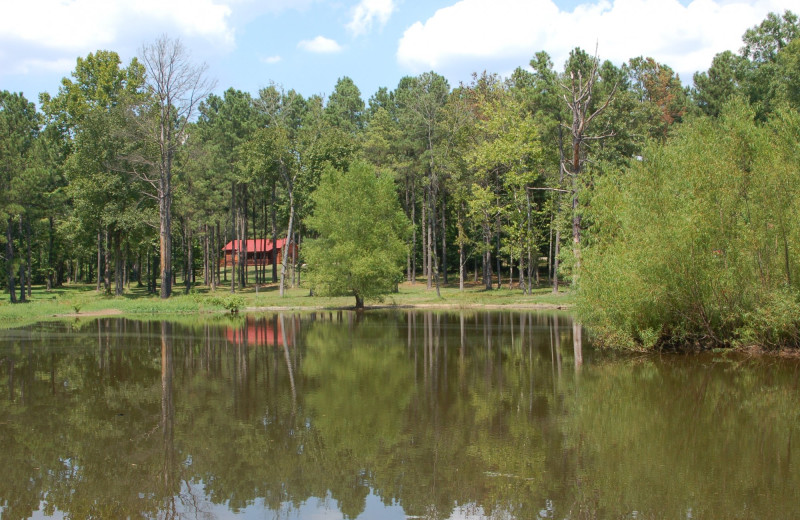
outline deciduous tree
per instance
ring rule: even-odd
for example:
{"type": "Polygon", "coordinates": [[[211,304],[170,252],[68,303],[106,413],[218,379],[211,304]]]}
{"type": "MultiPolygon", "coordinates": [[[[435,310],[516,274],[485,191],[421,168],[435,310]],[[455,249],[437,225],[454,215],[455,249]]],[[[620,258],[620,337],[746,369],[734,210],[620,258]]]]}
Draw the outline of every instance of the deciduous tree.
{"type": "Polygon", "coordinates": [[[308,226],[318,237],[305,242],[303,254],[309,266],[310,283],[316,294],[333,296],[352,295],[356,300],[356,308],[364,308],[364,300],[377,299],[390,292],[401,279],[406,250],[405,235],[408,230],[408,222],[398,202],[392,177],[376,171],[365,162],[354,162],[347,170],[339,171],[330,167],[323,173],[319,186],[313,197],[315,206],[314,213],[308,220],[308,226]]]}

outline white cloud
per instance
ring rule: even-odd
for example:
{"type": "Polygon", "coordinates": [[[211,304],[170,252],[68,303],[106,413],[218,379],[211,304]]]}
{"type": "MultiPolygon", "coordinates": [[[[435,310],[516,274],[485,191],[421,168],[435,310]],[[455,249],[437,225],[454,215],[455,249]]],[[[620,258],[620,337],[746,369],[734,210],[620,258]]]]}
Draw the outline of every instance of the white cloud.
{"type": "Polygon", "coordinates": [[[334,40],[324,37],[320,35],[311,40],[303,40],[298,43],[298,48],[315,53],[336,53],[341,51],[342,47],[334,40]]]}
{"type": "Polygon", "coordinates": [[[155,23],[166,23],[188,36],[201,36],[228,45],[233,44],[233,32],[227,22],[231,12],[230,7],[215,0],[138,0],[134,2],[123,0],[28,0],[24,2],[7,2],[4,8],[4,15],[0,19],[0,33],[6,39],[35,43],[41,47],[80,50],[106,46],[114,42],[120,33],[130,31],[135,28],[144,28],[155,23]]]}
{"type": "Polygon", "coordinates": [[[7,74],[43,74],[55,72],[66,73],[74,67],[76,57],[101,49],[112,49],[123,55],[134,55],[143,43],[165,33],[174,38],[195,38],[218,49],[232,49],[234,45],[234,31],[229,23],[231,8],[223,2],[228,0],[138,0],[134,2],[126,0],[27,0],[23,2],[4,2],[4,12],[0,20],[0,46],[9,51],[0,54],[0,69],[7,74]]]}
{"type": "Polygon", "coordinates": [[[269,64],[275,64],[281,61],[282,57],[278,55],[274,55],[274,56],[265,57],[260,60],[262,63],[269,64]]]}
{"type": "Polygon", "coordinates": [[[377,19],[381,27],[385,25],[396,8],[394,0],[363,0],[354,8],[352,20],[346,26],[353,36],[357,36],[371,32],[373,21],[377,19]]]}
{"type": "Polygon", "coordinates": [[[600,58],[619,64],[639,55],[649,56],[668,65],[678,72],[684,82],[690,81],[693,72],[707,69],[716,53],[741,48],[741,37],[746,29],[758,24],[770,11],[783,12],[789,0],[693,0],[687,7],[675,0],[601,0],[579,6],[572,12],[561,11],[551,0],[461,0],[453,5],[439,10],[425,22],[417,22],[407,29],[399,42],[397,58],[401,65],[414,72],[432,70],[462,74],[461,68],[469,66],[472,70],[497,70],[496,64],[514,63],[525,66],[536,51],[544,50],[549,53],[557,69],[561,68],[571,49],[579,47],[592,53],[597,45],[600,58]]]}

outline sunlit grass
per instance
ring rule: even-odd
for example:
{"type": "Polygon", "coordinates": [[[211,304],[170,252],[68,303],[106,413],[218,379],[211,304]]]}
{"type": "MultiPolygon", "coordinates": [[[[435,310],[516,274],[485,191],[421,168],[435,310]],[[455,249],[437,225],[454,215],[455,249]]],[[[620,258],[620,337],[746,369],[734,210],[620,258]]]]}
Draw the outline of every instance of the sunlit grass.
{"type": "MultiPolygon", "coordinates": [[[[288,288],[281,298],[278,284],[250,285],[232,295],[227,284],[212,292],[208,286],[195,286],[187,295],[183,285],[176,285],[170,298],[162,301],[157,294],[148,294],[145,287],[132,283],[121,297],[97,293],[95,285],[71,284],[48,291],[42,286],[34,286],[30,297],[26,303],[10,304],[7,291],[0,302],[0,327],[18,326],[37,321],[106,314],[143,315],[151,314],[170,315],[231,312],[231,309],[244,311],[268,308],[293,309],[330,309],[354,307],[354,297],[323,297],[311,295],[308,287],[288,288]]],[[[550,287],[536,287],[531,295],[524,295],[519,288],[504,288],[487,291],[480,284],[469,284],[462,293],[456,283],[440,287],[440,298],[435,289],[426,289],[425,280],[400,284],[396,293],[386,295],[382,302],[366,301],[368,307],[449,307],[453,308],[488,307],[524,308],[538,306],[563,307],[572,305],[572,295],[568,292],[553,294],[550,287]]]]}

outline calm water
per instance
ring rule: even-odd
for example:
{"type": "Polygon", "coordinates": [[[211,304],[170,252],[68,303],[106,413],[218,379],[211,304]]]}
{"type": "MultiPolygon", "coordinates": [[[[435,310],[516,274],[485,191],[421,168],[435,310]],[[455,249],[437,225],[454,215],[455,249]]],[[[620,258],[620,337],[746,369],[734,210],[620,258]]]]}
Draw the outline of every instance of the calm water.
{"type": "Polygon", "coordinates": [[[593,351],[566,314],[453,312],[368,312],[362,319],[349,312],[211,319],[205,322],[151,322],[120,319],[82,320],[72,324],[53,323],[0,332],[0,516],[4,518],[290,518],[294,519],[513,518],[754,518],[800,519],[800,364],[799,360],[715,355],[665,356],[625,356],[593,351]]]}

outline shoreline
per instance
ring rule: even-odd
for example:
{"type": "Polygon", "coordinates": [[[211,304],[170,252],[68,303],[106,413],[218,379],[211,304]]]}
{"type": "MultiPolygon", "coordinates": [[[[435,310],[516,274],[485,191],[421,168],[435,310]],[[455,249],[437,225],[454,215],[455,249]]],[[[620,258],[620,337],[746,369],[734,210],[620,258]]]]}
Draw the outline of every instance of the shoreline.
{"type": "MultiPolygon", "coordinates": [[[[365,306],[364,311],[402,310],[416,310],[450,311],[465,310],[518,311],[545,311],[568,312],[574,309],[574,305],[569,303],[539,303],[492,304],[470,303],[422,303],[378,304],[365,306]]],[[[43,315],[39,321],[50,319],[69,319],[115,317],[137,317],[165,315],[225,315],[233,313],[225,309],[176,311],[167,310],[142,312],[132,311],[124,311],[118,308],[108,308],[89,311],[43,315]]],[[[637,352],[641,354],[667,355],[672,354],[682,356],[705,352],[724,353],[732,353],[754,357],[775,357],[789,359],[800,359],[800,350],[785,349],[775,350],[765,349],[757,345],[750,345],[719,350],[690,348],[673,350],[632,351],[610,347],[597,347],[603,350],[619,350],[623,352],[637,352]]],[[[355,306],[315,305],[290,305],[284,306],[269,305],[265,306],[248,306],[233,314],[247,314],[265,312],[306,312],[337,311],[356,311],[355,306]]]]}
{"type": "MultiPolygon", "coordinates": [[[[483,309],[490,310],[525,311],[532,310],[570,311],[574,305],[568,304],[559,304],[541,303],[519,304],[437,303],[409,303],[407,304],[381,304],[365,306],[364,311],[377,310],[425,309],[434,310],[479,310],[483,309]]],[[[247,306],[240,310],[241,314],[264,312],[299,311],[339,311],[343,310],[356,311],[355,306],[328,306],[322,305],[296,306],[247,306]]],[[[175,311],[127,312],[117,308],[104,309],[91,311],[53,314],[46,316],[52,318],[70,318],[93,317],[157,315],[162,314],[175,314],[175,311]]],[[[189,315],[196,314],[230,314],[227,310],[197,310],[180,312],[179,314],[189,315]]]]}

